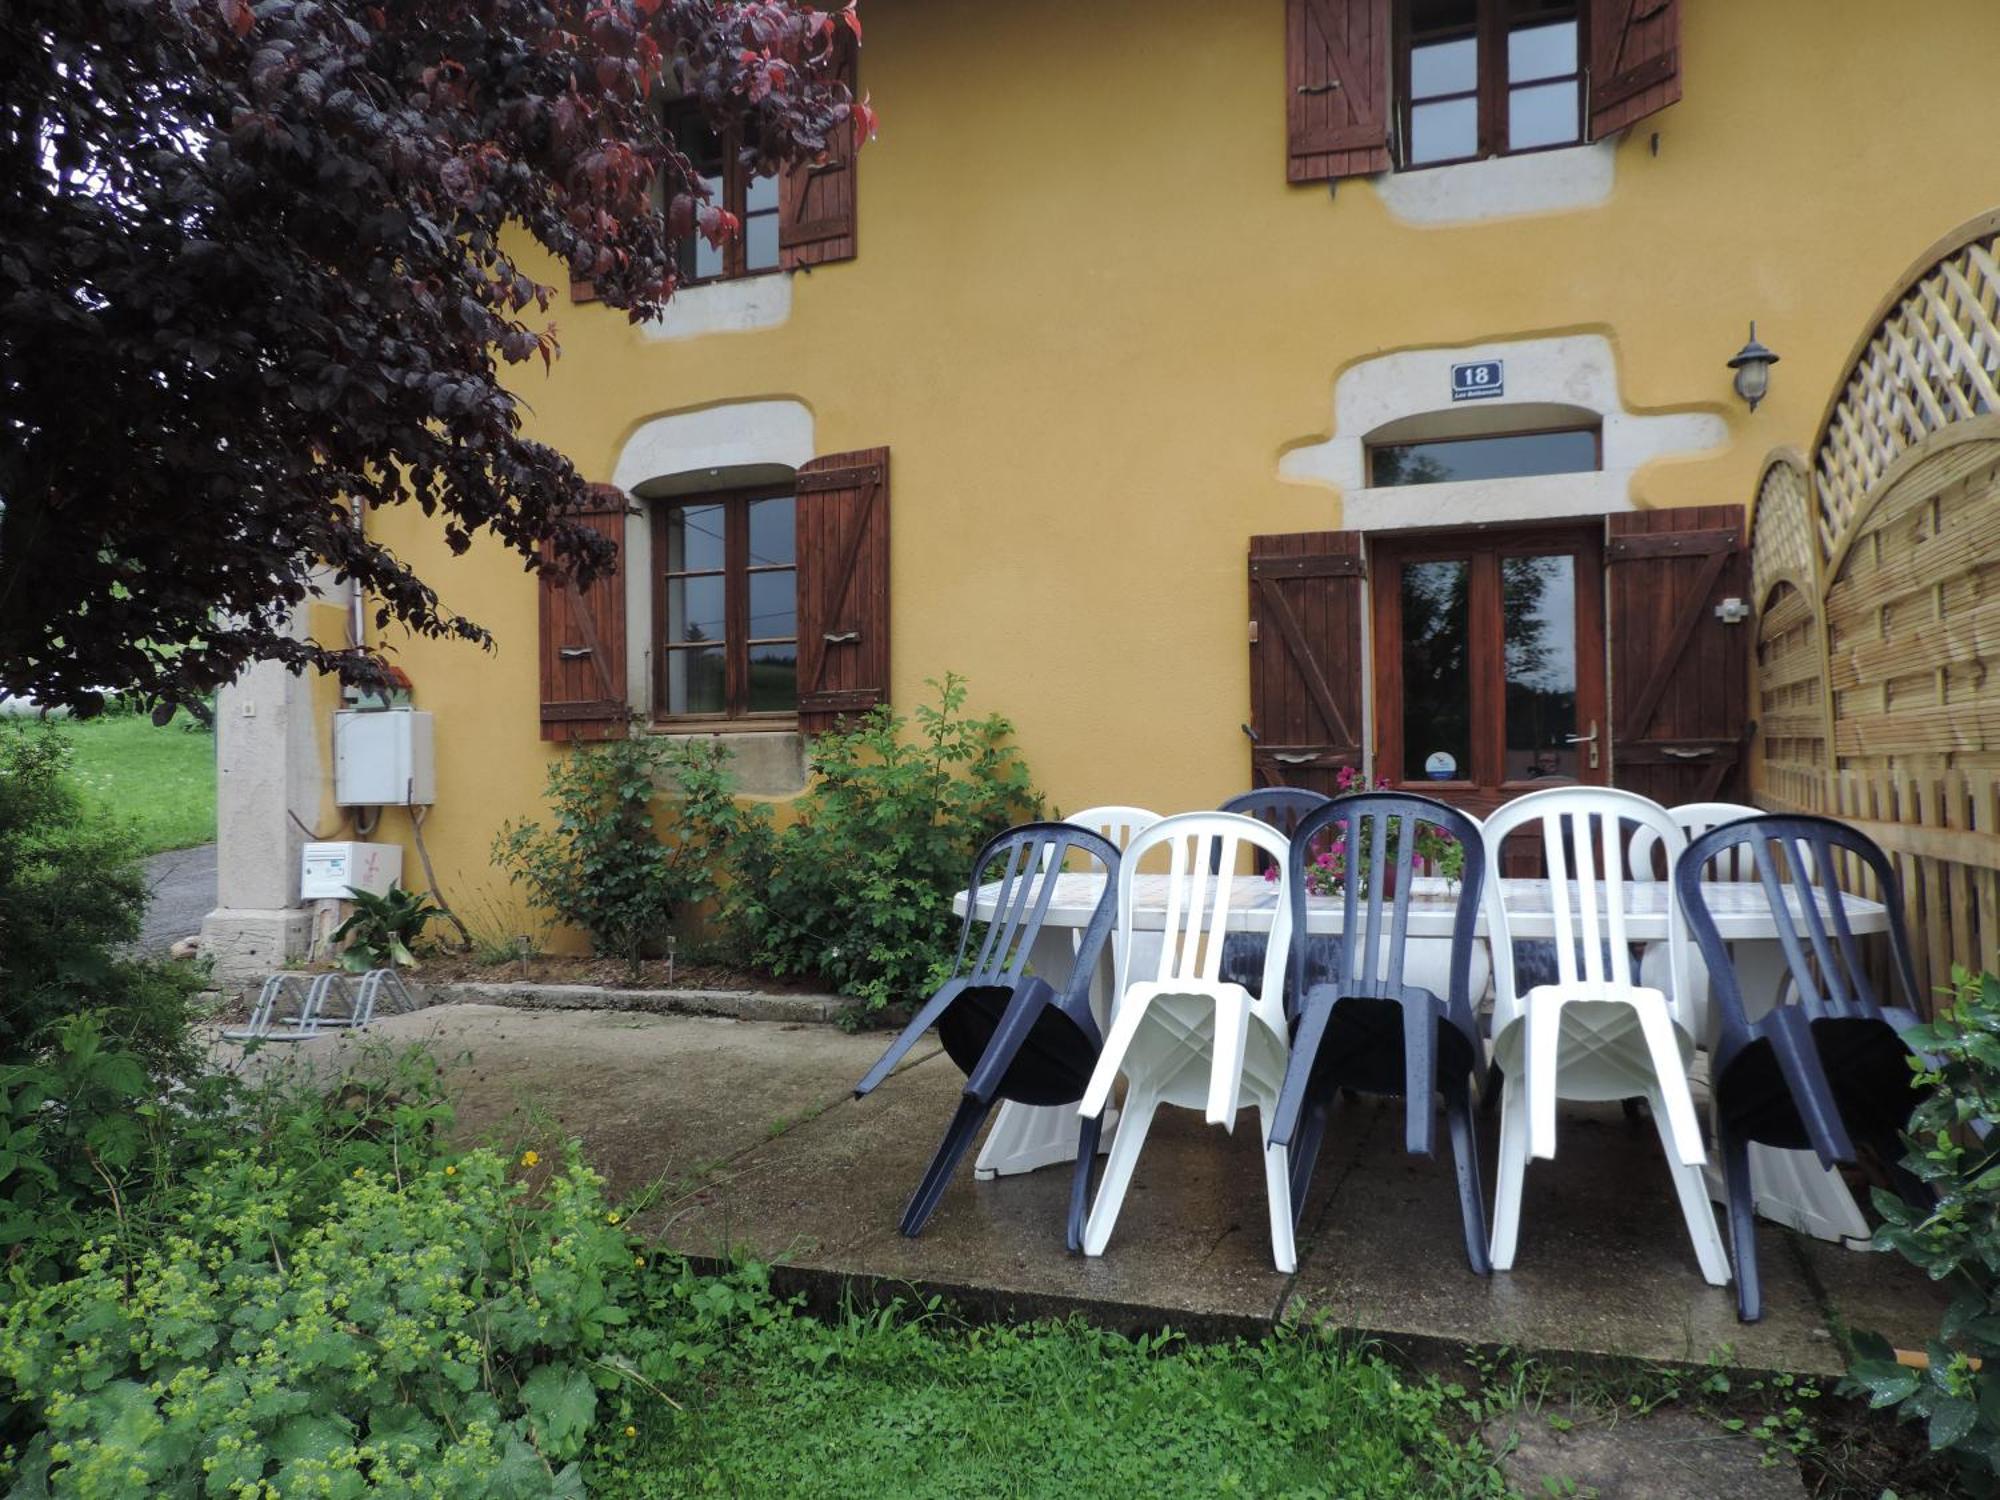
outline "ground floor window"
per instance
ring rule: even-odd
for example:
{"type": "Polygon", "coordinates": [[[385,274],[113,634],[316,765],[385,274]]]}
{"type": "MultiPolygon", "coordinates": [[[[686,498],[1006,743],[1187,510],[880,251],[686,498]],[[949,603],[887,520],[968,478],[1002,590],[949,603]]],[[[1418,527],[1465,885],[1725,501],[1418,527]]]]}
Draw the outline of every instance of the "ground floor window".
{"type": "Polygon", "coordinates": [[[1479,812],[1526,790],[1564,780],[1597,783],[1604,779],[1605,682],[1601,542],[1594,529],[1440,533],[1371,543],[1378,773],[1412,789],[1436,792],[1479,812]]]}
{"type": "Polygon", "coordinates": [[[797,608],[794,493],[790,486],[673,498],[655,506],[654,553],[661,568],[655,595],[655,702],[660,716],[676,720],[791,720],[797,712],[797,608]]]}

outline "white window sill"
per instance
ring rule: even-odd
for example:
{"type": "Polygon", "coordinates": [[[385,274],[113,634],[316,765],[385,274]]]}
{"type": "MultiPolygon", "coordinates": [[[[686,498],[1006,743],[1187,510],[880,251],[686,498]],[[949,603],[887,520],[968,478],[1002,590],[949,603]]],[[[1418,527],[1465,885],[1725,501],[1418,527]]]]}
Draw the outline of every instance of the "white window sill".
{"type": "Polygon", "coordinates": [[[1606,202],[1612,192],[1616,143],[1608,139],[1594,144],[1379,174],[1373,181],[1391,215],[1403,223],[1424,226],[1443,226],[1581,209],[1606,202]]]}
{"type": "Polygon", "coordinates": [[[661,316],[642,325],[645,336],[651,340],[678,341],[716,333],[748,332],[781,325],[788,320],[792,306],[791,276],[783,271],[713,282],[676,291],[661,316]]]}

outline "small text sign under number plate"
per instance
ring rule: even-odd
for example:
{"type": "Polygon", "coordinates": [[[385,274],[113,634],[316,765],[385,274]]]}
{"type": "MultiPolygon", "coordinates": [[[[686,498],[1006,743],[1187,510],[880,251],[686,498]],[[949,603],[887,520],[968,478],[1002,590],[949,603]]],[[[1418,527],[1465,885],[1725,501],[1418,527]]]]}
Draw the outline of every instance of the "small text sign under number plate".
{"type": "Polygon", "coordinates": [[[1504,361],[1496,359],[1452,364],[1451,369],[1451,396],[1453,401],[1480,399],[1498,397],[1504,394],[1504,361]]]}

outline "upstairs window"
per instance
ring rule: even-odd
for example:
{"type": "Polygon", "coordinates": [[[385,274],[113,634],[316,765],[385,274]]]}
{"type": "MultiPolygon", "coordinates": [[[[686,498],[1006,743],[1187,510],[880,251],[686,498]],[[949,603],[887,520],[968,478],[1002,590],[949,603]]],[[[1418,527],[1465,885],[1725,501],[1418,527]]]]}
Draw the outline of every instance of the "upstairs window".
{"type": "Polygon", "coordinates": [[[739,234],[718,249],[696,230],[680,242],[680,268],[683,286],[777,271],[780,264],[779,228],[780,184],[776,176],[758,176],[742,165],[737,131],[715,132],[697,108],[681,104],[670,109],[669,124],[675,140],[707,187],[711,204],[736,216],[741,226],[739,234]]]}
{"type": "Polygon", "coordinates": [[[1289,182],[1308,183],[1519,154],[1606,139],[1681,99],[1680,0],[1285,0],[1285,100],[1289,182]]]}
{"type": "Polygon", "coordinates": [[[1429,166],[1575,144],[1583,139],[1583,23],[1579,4],[1536,0],[1407,0],[1398,49],[1402,165],[1429,166]]]}

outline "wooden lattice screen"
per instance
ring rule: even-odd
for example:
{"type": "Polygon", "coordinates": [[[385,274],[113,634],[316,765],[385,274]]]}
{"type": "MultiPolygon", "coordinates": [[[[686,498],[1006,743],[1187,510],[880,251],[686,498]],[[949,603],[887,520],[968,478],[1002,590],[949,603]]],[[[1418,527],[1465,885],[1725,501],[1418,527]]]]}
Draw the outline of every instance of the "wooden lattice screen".
{"type": "Polygon", "coordinates": [[[1854,822],[1892,853],[1898,868],[1923,991],[1946,984],[1951,966],[2000,967],[2000,212],[1973,222],[1926,254],[1885,304],[1856,348],[1806,462],[1775,454],[1761,476],[1752,526],[1753,589],[1758,605],[1756,800],[1773,810],[1822,811],[1854,822]]]}

